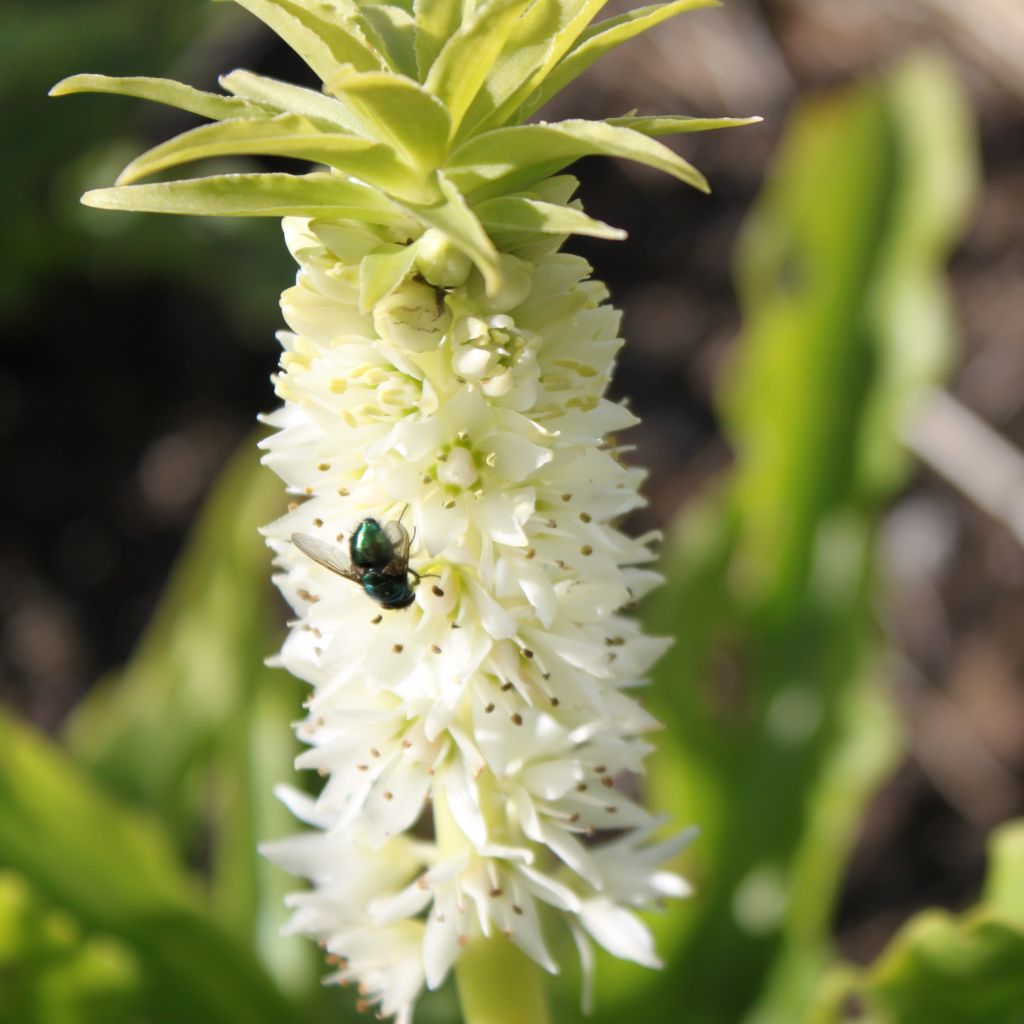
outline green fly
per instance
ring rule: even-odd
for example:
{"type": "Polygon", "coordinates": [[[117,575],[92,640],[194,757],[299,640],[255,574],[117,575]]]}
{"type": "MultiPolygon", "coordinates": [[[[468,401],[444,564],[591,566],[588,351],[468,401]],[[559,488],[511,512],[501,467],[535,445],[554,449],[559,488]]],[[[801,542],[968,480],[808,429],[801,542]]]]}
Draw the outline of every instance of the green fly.
{"type": "Polygon", "coordinates": [[[365,593],[385,609],[400,609],[408,607],[414,600],[414,584],[410,584],[410,575],[419,583],[421,575],[408,567],[411,538],[399,520],[383,524],[369,516],[363,520],[351,535],[349,546],[349,564],[345,563],[343,552],[338,548],[306,534],[296,533],[290,539],[306,556],[325,568],[361,586],[365,593]]]}

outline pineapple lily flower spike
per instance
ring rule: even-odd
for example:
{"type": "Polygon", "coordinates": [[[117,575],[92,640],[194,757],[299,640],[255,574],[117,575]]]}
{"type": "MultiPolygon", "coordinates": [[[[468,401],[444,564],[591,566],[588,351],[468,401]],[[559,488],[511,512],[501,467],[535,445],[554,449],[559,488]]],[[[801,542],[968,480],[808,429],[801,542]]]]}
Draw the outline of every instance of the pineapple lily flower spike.
{"type": "Polygon", "coordinates": [[[630,538],[615,525],[641,502],[643,471],[623,465],[609,437],[636,422],[626,408],[603,397],[620,344],[618,316],[584,260],[558,251],[570,233],[620,239],[625,233],[586,216],[563,169],[582,155],[603,154],[639,161],[706,190],[700,172],[652,136],[731,126],[757,120],[646,116],[526,123],[531,115],[601,55],[669,17],[714,3],[682,0],[641,8],[591,24],[605,0],[398,0],[237,0],[291,46],[323,82],[319,92],[237,69],[221,78],[224,96],[163,79],[76,75],[53,87],[53,96],[93,90],[135,96],[187,110],[210,121],[149,150],[126,166],[115,187],[88,192],[82,201],[103,209],[222,216],[280,216],[300,273],[282,297],[284,348],[264,460],[300,500],[265,532],[279,568],[275,581],[298,614],[278,660],[313,689],[297,733],[310,747],[296,762],[326,776],[317,798],[283,787],[279,795],[312,831],[265,845],[265,854],[313,884],[291,898],[290,930],[317,938],[335,972],[328,980],[359,985],[360,1007],[408,1024],[421,989],[439,987],[454,966],[467,1021],[546,1020],[536,965],[557,972],[546,936],[563,923],[575,939],[589,981],[593,940],[615,955],[658,967],[650,933],[635,911],[688,892],[685,881],[660,866],[684,845],[690,833],[655,842],[663,822],[630,797],[621,780],[641,772],[655,720],[630,695],[667,643],[644,635],[628,611],[659,579],[649,568],[651,536],[630,538]],[[296,158],[327,167],[307,174],[243,172],[136,185],[139,180],[206,158],[253,154],[296,158]]]}

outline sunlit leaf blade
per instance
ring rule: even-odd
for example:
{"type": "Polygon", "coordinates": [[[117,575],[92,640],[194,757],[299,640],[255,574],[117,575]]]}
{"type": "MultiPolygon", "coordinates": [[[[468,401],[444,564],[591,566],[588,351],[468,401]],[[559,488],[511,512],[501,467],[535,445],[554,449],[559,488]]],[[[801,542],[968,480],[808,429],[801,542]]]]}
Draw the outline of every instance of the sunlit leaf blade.
{"type": "Polygon", "coordinates": [[[516,113],[516,120],[524,120],[581,74],[597,59],[640,34],[674,16],[697,9],[719,6],[719,0],[674,0],[674,2],[654,5],[626,12],[588,27],[579,37],[579,41],[540,81],[530,80],[530,90],[519,93],[521,104],[516,113]]]}
{"type": "Polygon", "coordinates": [[[67,910],[85,926],[124,940],[135,952],[142,975],[142,996],[147,1018],[160,1024],[179,1024],[184,1020],[236,1022],[240,1024],[297,1024],[300,1018],[243,947],[237,945],[203,915],[196,892],[183,873],[166,840],[154,823],[118,805],[99,791],[78,768],[26,726],[0,714],[0,862],[24,876],[44,899],[67,910]]]}
{"type": "Polygon", "coordinates": [[[415,40],[418,76],[421,81],[425,80],[432,64],[443,46],[459,27],[468,11],[464,0],[414,0],[415,40]]]}
{"type": "Polygon", "coordinates": [[[336,16],[332,17],[330,5],[300,0],[233,0],[261,20],[295,51],[324,82],[336,76],[344,65],[350,65],[357,70],[379,70],[382,66],[381,58],[351,24],[336,16]]]}
{"type": "Polygon", "coordinates": [[[325,83],[325,91],[340,97],[358,110],[376,138],[388,145],[423,175],[428,175],[443,162],[450,126],[449,116],[443,104],[414,81],[401,76],[383,73],[356,74],[346,69],[325,83]]]}
{"type": "Polygon", "coordinates": [[[187,111],[212,120],[221,120],[243,116],[258,117],[262,113],[270,115],[246,100],[201,91],[173,80],[145,77],[114,77],[92,74],[80,74],[66,78],[51,88],[49,95],[56,97],[80,93],[107,93],[144,99],[187,111]]]}
{"type": "Polygon", "coordinates": [[[404,246],[397,246],[389,253],[373,253],[362,258],[359,267],[360,295],[360,311],[365,313],[398,286],[410,272],[417,254],[417,245],[413,244],[404,246]]]}
{"type": "Polygon", "coordinates": [[[613,117],[605,119],[605,123],[615,126],[628,128],[648,136],[658,136],[700,132],[725,128],[738,127],[759,123],[764,119],[758,116],[741,118],[726,117],[710,118],[676,115],[658,115],[656,116],[631,116],[613,117]]]}
{"type": "Polygon", "coordinates": [[[630,129],[582,120],[568,120],[550,124],[544,123],[495,129],[462,143],[451,156],[446,171],[463,192],[476,201],[523,188],[559,170],[581,157],[592,155],[616,156],[652,166],[704,191],[708,190],[707,182],[695,168],[664,145],[630,129]]]}
{"type": "Polygon", "coordinates": [[[415,29],[412,16],[401,8],[390,4],[366,4],[360,8],[364,28],[380,52],[386,55],[388,65],[393,71],[417,79],[417,66],[415,50],[415,29]]]}
{"type": "Polygon", "coordinates": [[[430,69],[425,81],[425,87],[445,104],[451,116],[451,132],[456,134],[463,117],[475,97],[521,15],[535,0],[491,0],[486,4],[479,7],[446,42],[430,69]]]}
{"type": "Polygon", "coordinates": [[[510,37],[507,44],[489,72],[484,87],[472,105],[465,119],[466,132],[478,133],[507,122],[511,113],[557,63],[584,30],[589,21],[603,8],[607,0],[538,0],[525,11],[510,37]]]}
{"type": "Polygon", "coordinates": [[[82,197],[83,204],[101,209],[211,216],[321,216],[371,220],[377,223],[404,223],[406,218],[374,189],[324,173],[314,173],[302,176],[266,173],[218,175],[190,180],[92,190],[82,197]]]}
{"type": "Polygon", "coordinates": [[[219,82],[227,91],[250,101],[273,108],[277,113],[290,113],[302,115],[315,121],[329,123],[347,131],[365,134],[365,127],[358,115],[338,99],[326,96],[321,92],[274,79],[243,70],[236,70],[220,77],[219,82]]]}
{"type": "Polygon", "coordinates": [[[608,239],[623,239],[627,233],[590,217],[583,210],[521,196],[505,196],[483,201],[473,209],[490,235],[502,231],[550,234],[576,234],[608,239]]]}
{"type": "Polygon", "coordinates": [[[142,178],[185,164],[214,157],[248,155],[268,155],[301,159],[330,166],[397,195],[415,200],[429,200],[432,194],[410,170],[399,162],[391,149],[364,137],[332,131],[324,131],[304,117],[292,114],[285,114],[269,119],[236,119],[205,125],[181,134],[141,155],[127,166],[117,180],[118,185],[132,184],[142,178]]]}

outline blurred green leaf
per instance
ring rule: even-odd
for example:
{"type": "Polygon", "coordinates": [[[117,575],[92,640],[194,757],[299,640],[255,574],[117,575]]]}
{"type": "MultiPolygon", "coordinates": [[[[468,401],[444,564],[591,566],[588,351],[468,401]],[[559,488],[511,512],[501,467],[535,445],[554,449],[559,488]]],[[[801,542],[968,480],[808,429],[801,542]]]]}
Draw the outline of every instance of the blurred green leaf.
{"type": "Polygon", "coordinates": [[[1024,911],[1019,900],[1024,887],[1024,820],[999,828],[992,839],[990,881],[980,905],[960,917],[938,910],[925,910],[908,922],[874,964],[865,971],[840,966],[823,986],[820,1002],[812,1018],[814,1024],[836,1024],[849,1019],[877,1021],[881,1024],[915,1024],[928,1021],[939,1024],[1019,1024],[1024,1018],[1024,911]],[[850,1007],[860,1008],[854,1019],[844,1009],[850,1007]]]}
{"type": "Polygon", "coordinates": [[[24,1024],[37,1021],[49,1024],[120,1024],[137,1018],[140,979],[137,961],[128,945],[104,935],[83,936],[81,926],[65,911],[55,911],[41,900],[24,878],[7,870],[0,873],[0,1024],[24,1024]]]}
{"type": "Polygon", "coordinates": [[[101,983],[105,971],[112,979],[131,970],[134,957],[140,974],[139,1000],[148,1021],[173,1024],[185,1021],[249,1024],[285,1024],[301,1020],[248,951],[205,916],[194,885],[183,871],[166,836],[149,817],[126,809],[105,795],[81,770],[31,729],[0,712],[0,863],[25,878],[40,899],[68,913],[88,937],[95,934],[113,937],[113,946],[100,942],[81,952],[96,961],[78,965],[78,980],[64,976],[65,991],[101,983]]]}
{"type": "Polygon", "coordinates": [[[274,977],[296,991],[309,991],[315,980],[311,947],[278,935],[285,916],[282,897],[295,884],[257,855],[257,842],[293,830],[294,822],[272,794],[274,784],[291,777],[297,747],[288,724],[299,710],[300,690],[284,673],[264,666],[278,631],[276,599],[267,580],[270,558],[257,529],[282,511],[283,498],[278,480],[259,464],[255,443],[249,440],[223,474],[179,560],[164,597],[131,662],[121,672],[101,682],[78,706],[67,724],[67,741],[82,763],[121,797],[156,811],[173,826],[182,856],[202,852],[211,869],[210,900],[215,914],[242,941],[257,948],[274,977]]]}
{"type": "Polygon", "coordinates": [[[606,961],[598,1021],[618,1019],[625,1005],[638,1019],[783,1024],[802,1020],[830,958],[830,920],[838,884],[865,802],[895,761],[900,743],[883,689],[883,646],[876,626],[875,535],[885,505],[906,474],[899,438],[905,418],[946,366],[952,330],[941,265],[963,223],[974,170],[965,107],[951,73],[937,61],[919,57],[883,79],[803,107],[793,118],[772,176],[746,227],[737,265],[745,325],[722,404],[724,428],[737,453],[730,478],[692,507],[675,530],[666,558],[668,584],[650,604],[649,625],[677,640],[658,668],[651,707],[669,725],[649,777],[653,802],[703,829],[684,868],[696,884],[696,897],[653,922],[669,966],[657,976],[606,961]],[[906,320],[911,305],[923,311],[921,328],[906,320]]]}
{"type": "Polygon", "coordinates": [[[182,783],[223,731],[248,704],[259,686],[273,685],[284,690],[290,685],[284,673],[268,673],[262,662],[273,650],[274,621],[268,577],[270,557],[257,528],[282,512],[283,499],[277,478],[259,465],[254,443],[248,442],[224,472],[202,512],[178,562],[164,596],[129,665],[93,688],[74,710],[67,723],[66,739],[77,757],[116,792],[175,820],[190,819],[182,783]]]}

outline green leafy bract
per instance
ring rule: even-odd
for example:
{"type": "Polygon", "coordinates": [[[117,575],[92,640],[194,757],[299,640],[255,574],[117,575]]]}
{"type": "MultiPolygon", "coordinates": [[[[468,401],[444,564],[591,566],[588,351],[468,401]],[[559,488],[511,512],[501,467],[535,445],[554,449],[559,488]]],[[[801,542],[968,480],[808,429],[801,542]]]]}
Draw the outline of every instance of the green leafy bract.
{"type": "Polygon", "coordinates": [[[452,135],[457,133],[465,114],[487,77],[521,15],[535,0],[493,0],[479,8],[445,43],[426,77],[425,87],[444,103],[450,113],[452,135]]]}
{"type": "Polygon", "coordinates": [[[333,5],[305,0],[234,0],[265,23],[302,58],[324,83],[335,77],[344,66],[351,66],[357,70],[382,70],[386,62],[369,44],[353,19],[347,19],[337,14],[329,16],[333,5]]]}
{"type": "Polygon", "coordinates": [[[53,96],[91,90],[136,96],[179,107],[217,122],[184,133],[133,160],[119,178],[120,188],[90,191],[84,202],[101,208],[220,216],[306,215],[407,227],[410,241],[431,226],[450,225],[451,241],[470,256],[493,290],[499,278],[496,241],[522,247],[528,221],[535,234],[585,233],[608,239],[622,235],[579,214],[532,207],[526,201],[490,209],[485,227],[471,210],[481,202],[521,192],[585,155],[605,155],[640,161],[705,191],[708,183],[688,162],[649,137],[745,124],[748,119],[648,117],[520,125],[527,113],[605,52],[672,15],[712,4],[712,0],[684,0],[628,13],[591,26],[606,0],[409,0],[397,3],[368,3],[363,0],[236,0],[281,37],[323,81],[323,93],[238,69],[221,77],[220,85],[234,96],[219,96],[158,79],[76,75],[53,88],[53,96]],[[338,182],[336,203],[323,175],[256,175],[244,173],[142,186],[129,183],[195,160],[251,156],[294,157],[329,166],[338,182]]]}
{"type": "Polygon", "coordinates": [[[417,252],[417,245],[413,244],[404,246],[393,246],[389,252],[376,252],[363,257],[359,266],[360,298],[360,312],[369,312],[375,304],[400,285],[411,271],[417,252]]]}
{"type": "Polygon", "coordinates": [[[452,155],[447,170],[453,182],[472,199],[490,198],[506,192],[520,190],[554,173],[581,157],[591,155],[619,156],[655,167],[705,191],[709,190],[707,182],[697,170],[667,147],[638,132],[598,122],[579,120],[568,120],[560,122],[499,128],[465,142],[452,155]]]}
{"type": "Polygon", "coordinates": [[[501,196],[478,204],[473,210],[491,236],[501,232],[523,232],[560,235],[577,234],[609,239],[623,239],[627,233],[590,217],[580,209],[524,196],[501,196]]]}
{"type": "Polygon", "coordinates": [[[450,117],[443,104],[416,82],[403,76],[385,73],[358,73],[345,69],[325,83],[325,90],[342,98],[356,109],[367,124],[374,137],[384,142],[408,162],[411,168],[426,179],[443,163],[450,129],[450,117]]]}
{"type": "Polygon", "coordinates": [[[100,209],[211,216],[316,216],[371,220],[376,223],[403,224],[408,219],[377,192],[363,185],[323,173],[314,173],[303,176],[267,173],[217,175],[199,179],[93,190],[83,195],[83,203],[100,209]]]}
{"type": "Polygon", "coordinates": [[[527,97],[516,111],[516,120],[524,120],[576,78],[595,61],[618,46],[666,20],[679,14],[698,9],[718,6],[720,0],[675,0],[671,2],[633,10],[590,26],[578,35],[579,41],[553,66],[548,74],[531,78],[516,95],[527,97]]]}
{"type": "Polygon", "coordinates": [[[896,1022],[940,1022],[944,1024],[1019,1024],[1024,1006],[1024,870],[1024,820],[1002,825],[990,839],[990,876],[979,905],[961,916],[940,910],[926,910],[916,915],[903,927],[873,965],[862,970],[846,965],[836,967],[821,987],[819,1000],[811,1018],[811,1024],[842,1024],[844,1005],[857,1002],[872,1019],[896,1022]]]}
{"type": "Polygon", "coordinates": [[[272,79],[243,70],[237,70],[220,77],[219,82],[227,91],[257,104],[272,108],[277,114],[293,113],[371,138],[367,132],[365,124],[356,111],[336,98],[326,96],[321,92],[272,79]]]}
{"type": "Polygon", "coordinates": [[[145,77],[115,77],[91,74],[80,74],[66,78],[51,88],[49,95],[56,97],[85,92],[109,93],[148,100],[187,111],[212,120],[220,120],[245,116],[250,117],[258,116],[261,108],[247,101],[198,90],[173,80],[145,77]]]}

